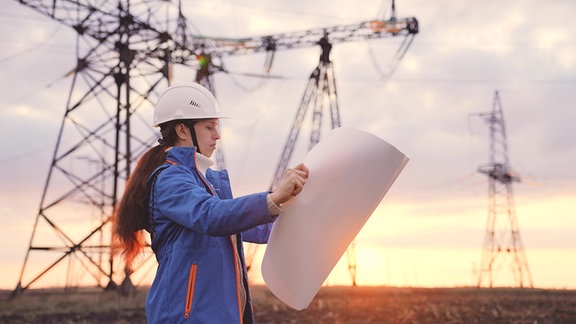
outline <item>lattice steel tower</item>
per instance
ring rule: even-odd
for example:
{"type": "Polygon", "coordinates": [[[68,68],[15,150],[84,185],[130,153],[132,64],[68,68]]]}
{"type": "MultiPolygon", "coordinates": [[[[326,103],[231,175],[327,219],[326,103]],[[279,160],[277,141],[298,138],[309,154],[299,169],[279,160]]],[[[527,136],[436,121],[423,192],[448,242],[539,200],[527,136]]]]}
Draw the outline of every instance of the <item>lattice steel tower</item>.
{"type": "Polygon", "coordinates": [[[514,205],[513,182],[519,182],[520,178],[511,170],[509,162],[505,122],[498,91],[495,91],[492,112],[480,114],[489,125],[490,133],[489,163],[479,167],[477,171],[488,176],[488,185],[489,204],[485,235],[477,287],[484,286],[493,287],[502,267],[508,266],[512,272],[515,287],[533,287],[532,279],[522,243],[514,205]]]}
{"type": "Polygon", "coordinates": [[[156,135],[150,124],[152,101],[169,83],[172,63],[181,63],[195,58],[185,33],[186,23],[178,4],[167,1],[66,1],[18,0],[23,4],[77,31],[76,65],[71,74],[73,78],[50,167],[30,241],[15,293],[25,290],[42,277],[58,274],[53,280],[62,285],[61,273],[66,273],[65,287],[88,283],[105,288],[115,288],[132,269],[125,269],[110,255],[110,216],[130,172],[133,161],[155,142],[156,135]],[[57,272],[55,268],[64,269],[57,272]]]}

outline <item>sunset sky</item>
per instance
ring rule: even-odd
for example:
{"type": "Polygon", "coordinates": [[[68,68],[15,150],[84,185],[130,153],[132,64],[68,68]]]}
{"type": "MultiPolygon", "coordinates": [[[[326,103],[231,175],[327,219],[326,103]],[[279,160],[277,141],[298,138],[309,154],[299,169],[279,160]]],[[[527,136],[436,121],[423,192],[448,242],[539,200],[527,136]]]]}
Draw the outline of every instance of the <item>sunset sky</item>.
{"type": "MultiPolygon", "coordinates": [[[[361,129],[387,140],[410,158],[410,162],[356,239],[357,281],[359,285],[438,286],[476,285],[488,210],[488,181],[476,168],[488,162],[489,126],[477,114],[491,111],[495,91],[499,91],[507,128],[510,164],[523,181],[514,185],[514,202],[526,256],[535,287],[576,289],[576,47],[576,2],[569,0],[546,2],[533,0],[513,1],[449,1],[401,0],[396,3],[398,17],[417,17],[421,30],[393,75],[386,75],[401,38],[336,44],[332,52],[343,126],[361,129]]],[[[2,52],[0,56],[0,166],[0,266],[3,274],[0,289],[14,289],[28,246],[71,82],[66,73],[75,67],[75,32],[15,1],[5,2],[0,18],[2,52]]],[[[264,74],[264,54],[223,60],[234,74],[216,74],[216,90],[222,112],[233,117],[222,123],[222,143],[236,196],[267,190],[310,73],[318,64],[318,47],[277,52],[269,80],[242,75],[247,73],[264,74]]],[[[184,1],[185,12],[194,33],[211,36],[248,37],[355,23],[380,17],[382,1],[318,1],[195,1],[184,1]]],[[[327,284],[350,284],[344,257],[327,280],[327,284]]],[[[191,81],[195,75],[191,69],[175,68],[175,81],[191,81]]],[[[513,284],[506,269],[502,273],[502,285],[513,284]]],[[[308,141],[310,126],[307,122],[300,137],[308,141]]],[[[292,165],[302,160],[304,149],[297,150],[292,165]]],[[[259,271],[252,271],[253,281],[261,282],[259,271]]]]}

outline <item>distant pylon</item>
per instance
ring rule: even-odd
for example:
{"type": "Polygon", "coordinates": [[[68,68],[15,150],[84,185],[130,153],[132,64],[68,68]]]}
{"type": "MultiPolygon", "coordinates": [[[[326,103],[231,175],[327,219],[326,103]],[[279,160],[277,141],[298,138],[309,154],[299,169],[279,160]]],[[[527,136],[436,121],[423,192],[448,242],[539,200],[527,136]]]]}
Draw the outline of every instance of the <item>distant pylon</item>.
{"type": "Polygon", "coordinates": [[[480,268],[477,287],[486,286],[493,287],[497,276],[502,267],[509,266],[514,278],[513,286],[524,287],[533,287],[532,278],[525,255],[514,207],[513,182],[519,182],[520,178],[511,170],[509,163],[505,122],[498,91],[495,92],[492,112],[480,114],[490,126],[490,140],[489,163],[478,168],[479,172],[487,175],[489,183],[489,207],[480,268]]]}

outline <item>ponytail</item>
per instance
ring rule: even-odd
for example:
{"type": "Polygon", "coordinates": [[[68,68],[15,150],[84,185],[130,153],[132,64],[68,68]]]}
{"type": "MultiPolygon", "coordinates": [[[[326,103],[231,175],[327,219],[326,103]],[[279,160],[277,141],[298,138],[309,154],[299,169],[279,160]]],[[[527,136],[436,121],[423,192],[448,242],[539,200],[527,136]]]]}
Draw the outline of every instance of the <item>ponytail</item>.
{"type": "Polygon", "coordinates": [[[123,257],[127,268],[130,269],[133,259],[141,253],[146,244],[145,238],[143,230],[147,229],[149,221],[149,213],[148,209],[149,193],[147,182],[153,171],[159,166],[163,164],[166,158],[166,153],[160,144],[149,149],[140,159],[136,167],[130,176],[127,182],[124,194],[118,203],[112,217],[112,254],[120,253],[123,257]]]}

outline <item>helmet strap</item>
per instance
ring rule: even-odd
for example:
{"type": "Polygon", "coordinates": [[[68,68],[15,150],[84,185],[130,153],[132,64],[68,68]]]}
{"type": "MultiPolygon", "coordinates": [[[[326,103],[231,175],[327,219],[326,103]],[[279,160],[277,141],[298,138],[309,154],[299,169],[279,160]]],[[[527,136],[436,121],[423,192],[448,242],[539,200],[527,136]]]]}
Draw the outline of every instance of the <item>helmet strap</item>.
{"type": "Polygon", "coordinates": [[[194,146],[196,147],[196,151],[201,154],[197,138],[196,133],[194,129],[193,124],[192,127],[190,129],[193,142],[194,146]]]}
{"type": "Polygon", "coordinates": [[[202,153],[200,151],[199,145],[194,127],[196,121],[191,120],[191,121],[186,122],[186,124],[190,131],[193,143],[193,144],[196,148],[196,150],[198,153],[202,153]]]}

